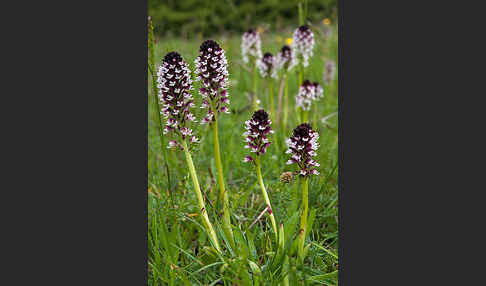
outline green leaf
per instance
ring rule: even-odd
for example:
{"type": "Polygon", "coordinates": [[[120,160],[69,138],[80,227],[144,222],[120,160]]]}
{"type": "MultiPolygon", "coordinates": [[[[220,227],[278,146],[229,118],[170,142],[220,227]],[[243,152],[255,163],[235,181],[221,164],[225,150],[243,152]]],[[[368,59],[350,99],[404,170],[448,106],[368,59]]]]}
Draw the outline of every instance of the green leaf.
{"type": "Polygon", "coordinates": [[[257,275],[261,275],[262,273],[262,272],[259,266],[254,262],[250,260],[248,260],[248,263],[252,272],[253,272],[253,274],[257,275]]]}

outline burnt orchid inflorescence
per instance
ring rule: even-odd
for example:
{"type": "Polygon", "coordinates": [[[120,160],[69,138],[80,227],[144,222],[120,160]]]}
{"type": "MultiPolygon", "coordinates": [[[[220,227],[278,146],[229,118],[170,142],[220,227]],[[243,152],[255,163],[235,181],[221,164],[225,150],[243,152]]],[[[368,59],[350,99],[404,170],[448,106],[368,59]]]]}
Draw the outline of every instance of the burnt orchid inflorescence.
{"type": "Polygon", "coordinates": [[[296,29],[293,35],[292,48],[295,58],[302,62],[303,66],[307,67],[309,63],[309,58],[313,56],[314,38],[313,33],[307,25],[303,25],[296,29]]]}
{"type": "MultiPolygon", "coordinates": [[[[189,123],[196,120],[190,109],[194,107],[193,98],[190,92],[193,88],[188,65],[177,52],[170,52],[164,58],[157,74],[157,83],[159,99],[162,105],[161,113],[166,120],[164,130],[164,134],[171,133],[182,138],[182,140],[189,139],[191,143],[198,143],[199,139],[193,134],[189,123]]],[[[178,147],[182,149],[181,142],[172,139],[169,143],[168,148],[178,147]]]]}
{"type": "Polygon", "coordinates": [[[278,67],[278,69],[283,71],[286,72],[291,70],[295,65],[295,61],[293,56],[291,47],[287,45],[284,45],[279,52],[276,57],[276,63],[278,67]]]}
{"type": "Polygon", "coordinates": [[[166,125],[163,134],[172,133],[182,140],[171,140],[168,147],[178,147],[184,151],[188,169],[193,182],[194,190],[197,200],[201,218],[210,238],[219,253],[221,250],[216,233],[208,217],[204,201],[189,147],[191,143],[199,142],[198,140],[192,133],[192,129],[190,129],[190,122],[196,120],[190,110],[194,105],[192,96],[189,91],[193,89],[188,66],[177,52],[170,52],[165,56],[159,69],[157,81],[159,90],[159,98],[163,105],[160,113],[166,118],[166,125]]]}
{"type": "Polygon", "coordinates": [[[272,143],[268,140],[267,135],[274,132],[271,128],[271,121],[267,112],[262,109],[254,112],[250,120],[245,121],[245,126],[246,132],[242,135],[246,136],[246,143],[245,148],[249,148],[252,153],[256,153],[254,157],[250,156],[246,156],[243,160],[243,162],[252,162],[256,169],[257,176],[260,187],[267,206],[268,213],[270,218],[275,236],[275,241],[278,242],[277,224],[272,209],[271,203],[263,181],[261,169],[262,165],[261,160],[261,155],[265,154],[267,147],[272,143]]]}
{"type": "Polygon", "coordinates": [[[228,104],[229,104],[228,93],[226,89],[228,84],[228,79],[227,62],[224,51],[214,40],[205,40],[200,47],[200,55],[195,60],[195,65],[196,81],[201,81],[203,86],[199,91],[203,99],[202,102],[201,108],[207,108],[208,112],[201,122],[202,124],[206,123],[210,123],[215,120],[214,116],[215,112],[219,113],[220,112],[229,113],[228,104]]]}
{"type": "Polygon", "coordinates": [[[312,83],[308,80],[305,80],[301,86],[300,85],[299,91],[296,97],[296,105],[301,108],[302,108],[302,110],[306,111],[310,110],[312,102],[319,99],[323,97],[323,89],[321,85],[317,82],[312,83]]]}
{"type": "Polygon", "coordinates": [[[331,60],[327,61],[325,68],[324,78],[324,82],[327,84],[329,84],[333,79],[334,81],[335,67],[335,63],[331,60]]]}
{"type": "MultiPolygon", "coordinates": [[[[246,137],[245,141],[247,142],[246,148],[250,149],[250,152],[255,153],[256,157],[265,154],[267,147],[272,143],[267,139],[268,134],[270,134],[274,132],[270,126],[271,122],[268,113],[261,109],[262,110],[255,111],[251,119],[245,122],[245,127],[246,131],[242,134],[246,137]]],[[[246,156],[243,160],[243,162],[253,162],[256,160],[251,156],[246,156]]]]}
{"type": "Polygon", "coordinates": [[[249,30],[243,34],[242,38],[241,49],[244,63],[249,63],[250,57],[249,59],[250,56],[254,58],[259,59],[262,57],[261,46],[261,41],[259,35],[257,31],[253,29],[249,30]]]}
{"type": "Polygon", "coordinates": [[[316,131],[312,130],[312,127],[307,123],[302,123],[294,129],[291,137],[286,141],[289,149],[285,152],[292,155],[287,162],[288,165],[293,164],[297,164],[300,169],[298,173],[301,177],[307,177],[311,175],[311,174],[318,175],[319,173],[316,168],[320,166],[312,157],[314,157],[318,154],[316,152],[319,147],[318,139],[319,135],[316,131]]]}
{"type": "Polygon", "coordinates": [[[276,70],[277,70],[276,59],[271,53],[268,52],[264,54],[264,56],[257,62],[257,66],[259,70],[261,75],[263,78],[267,78],[271,77],[276,79],[277,75],[276,70]]]}

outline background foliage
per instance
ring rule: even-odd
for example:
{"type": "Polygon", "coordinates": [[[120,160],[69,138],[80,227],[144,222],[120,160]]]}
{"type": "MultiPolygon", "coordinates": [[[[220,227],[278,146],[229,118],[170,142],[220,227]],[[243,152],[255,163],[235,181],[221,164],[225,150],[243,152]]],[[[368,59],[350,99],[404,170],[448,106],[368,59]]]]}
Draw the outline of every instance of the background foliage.
{"type": "MultiPolygon", "coordinates": [[[[200,33],[204,36],[209,36],[229,32],[241,33],[251,27],[263,24],[271,30],[278,30],[298,22],[297,0],[183,0],[148,0],[148,15],[152,17],[154,24],[154,31],[158,36],[178,35],[187,36],[200,33]]],[[[333,23],[337,18],[337,0],[307,0],[307,20],[312,23],[329,17],[333,23]]]]}

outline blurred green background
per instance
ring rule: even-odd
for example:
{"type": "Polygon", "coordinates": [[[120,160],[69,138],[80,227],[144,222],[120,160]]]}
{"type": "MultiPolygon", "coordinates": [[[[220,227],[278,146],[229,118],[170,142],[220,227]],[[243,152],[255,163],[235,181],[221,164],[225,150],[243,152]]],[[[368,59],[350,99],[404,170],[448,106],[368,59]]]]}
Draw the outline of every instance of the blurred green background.
{"type": "MultiPolygon", "coordinates": [[[[218,34],[239,33],[256,26],[260,26],[269,31],[279,31],[290,26],[294,27],[298,25],[298,11],[297,6],[298,0],[172,0],[148,0],[148,15],[152,17],[154,25],[154,32],[158,37],[169,36],[189,37],[196,34],[202,36],[212,36],[218,34]]],[[[337,19],[337,0],[307,0],[307,22],[312,23],[328,18],[334,23],[337,19]]]]}

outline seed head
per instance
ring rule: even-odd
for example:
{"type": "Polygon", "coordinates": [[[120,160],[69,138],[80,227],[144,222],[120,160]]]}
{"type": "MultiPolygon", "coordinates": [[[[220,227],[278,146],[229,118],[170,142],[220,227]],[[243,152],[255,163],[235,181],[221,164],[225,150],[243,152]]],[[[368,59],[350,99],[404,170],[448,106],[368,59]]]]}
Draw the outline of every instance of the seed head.
{"type": "Polygon", "coordinates": [[[311,175],[311,174],[318,175],[319,173],[315,167],[321,166],[312,158],[318,154],[316,152],[319,146],[318,140],[319,136],[317,132],[313,130],[311,126],[307,123],[302,123],[294,129],[291,137],[286,141],[289,149],[285,152],[292,155],[287,162],[288,165],[293,164],[297,164],[299,169],[299,173],[298,174],[302,177],[307,177],[311,175]]]}
{"type": "Polygon", "coordinates": [[[200,45],[200,55],[195,60],[195,65],[196,81],[201,81],[203,86],[199,91],[202,97],[202,103],[201,108],[207,108],[208,112],[201,122],[202,124],[209,123],[215,120],[214,116],[215,112],[220,112],[229,113],[228,105],[229,103],[229,95],[227,91],[228,79],[229,74],[227,70],[227,62],[224,51],[214,40],[207,40],[200,45]]]}
{"type": "Polygon", "coordinates": [[[245,63],[249,63],[249,56],[259,59],[262,57],[261,47],[261,43],[259,35],[255,30],[251,29],[249,30],[243,34],[242,39],[241,48],[242,52],[243,60],[245,63]]]}
{"type": "MultiPolygon", "coordinates": [[[[261,109],[262,110],[255,111],[251,119],[244,122],[246,131],[242,135],[246,137],[245,142],[248,144],[244,147],[250,149],[250,152],[256,153],[256,157],[257,156],[265,154],[267,147],[272,143],[268,140],[267,135],[274,132],[270,127],[271,121],[269,117],[268,113],[261,109]]],[[[243,161],[248,162],[254,161],[254,158],[250,156],[246,156],[243,161]]]]}
{"type": "Polygon", "coordinates": [[[271,77],[276,79],[277,78],[276,69],[276,58],[270,53],[268,52],[264,54],[264,56],[257,62],[257,66],[259,70],[262,77],[267,78],[271,77]]]}
{"type": "Polygon", "coordinates": [[[300,85],[299,91],[296,97],[296,102],[297,106],[302,108],[304,110],[310,110],[312,102],[319,99],[323,97],[323,89],[321,85],[319,83],[315,82],[313,83],[308,80],[305,80],[301,86],[300,85]]]}
{"type": "Polygon", "coordinates": [[[293,173],[291,172],[285,172],[283,173],[282,173],[280,177],[280,181],[283,183],[291,183],[293,180],[293,173]]]}
{"type": "MultiPolygon", "coordinates": [[[[165,120],[165,126],[163,132],[165,134],[171,133],[181,137],[184,141],[187,137],[191,143],[198,143],[199,141],[192,133],[192,129],[190,129],[190,122],[195,121],[195,117],[189,110],[194,107],[193,98],[190,92],[193,88],[188,65],[177,52],[170,52],[163,58],[162,63],[158,71],[157,76],[158,97],[162,106],[161,113],[165,120]]],[[[180,142],[172,139],[169,143],[168,148],[173,148],[178,147],[182,148],[180,142]]]]}
{"type": "Polygon", "coordinates": [[[314,38],[313,33],[307,25],[298,27],[293,35],[292,50],[296,58],[303,61],[303,67],[307,67],[309,63],[309,58],[313,56],[314,38]]]}

